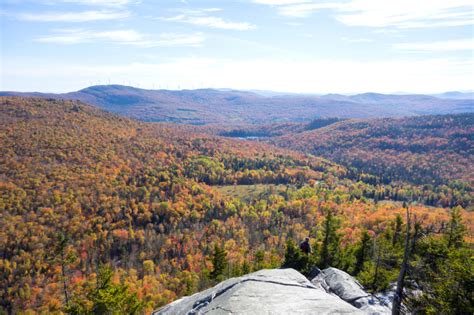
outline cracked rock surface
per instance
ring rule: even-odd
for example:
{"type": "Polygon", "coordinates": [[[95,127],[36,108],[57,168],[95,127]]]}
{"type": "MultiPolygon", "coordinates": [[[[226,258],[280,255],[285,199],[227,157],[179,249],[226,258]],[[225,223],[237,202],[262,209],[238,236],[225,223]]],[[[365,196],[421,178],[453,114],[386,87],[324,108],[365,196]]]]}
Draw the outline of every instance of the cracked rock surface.
{"type": "Polygon", "coordinates": [[[327,293],[323,288],[314,285],[301,274],[293,269],[272,269],[270,270],[262,270],[241,277],[228,279],[211,288],[188,297],[184,297],[152,313],[156,315],[160,314],[367,314],[333,294],[327,293]]]}
{"type": "Polygon", "coordinates": [[[311,283],[324,289],[326,292],[334,294],[340,298],[368,314],[376,315],[379,314],[391,314],[391,309],[381,300],[371,294],[364,291],[362,285],[354,278],[345,272],[335,268],[328,268],[323,270],[315,277],[311,281],[311,283]]]}

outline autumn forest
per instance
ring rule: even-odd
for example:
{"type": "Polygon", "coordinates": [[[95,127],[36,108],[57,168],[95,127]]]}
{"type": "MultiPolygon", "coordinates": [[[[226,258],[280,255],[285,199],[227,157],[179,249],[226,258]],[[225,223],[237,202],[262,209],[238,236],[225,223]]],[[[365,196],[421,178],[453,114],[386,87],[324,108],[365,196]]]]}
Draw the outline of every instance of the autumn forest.
{"type": "Polygon", "coordinates": [[[191,126],[164,122],[145,122],[111,113],[75,100],[9,96],[0,99],[0,314],[138,314],[147,313],[181,297],[207,288],[225,279],[265,268],[292,267],[307,275],[313,266],[334,266],[354,276],[372,293],[387,290],[397,279],[409,243],[409,271],[406,282],[409,293],[421,290],[424,294],[406,294],[403,302],[410,311],[421,314],[473,314],[474,275],[473,152],[474,114],[436,115],[396,118],[324,119],[302,122],[230,126],[226,125],[191,126]],[[314,250],[310,256],[303,256],[296,245],[308,235],[314,250]]]}

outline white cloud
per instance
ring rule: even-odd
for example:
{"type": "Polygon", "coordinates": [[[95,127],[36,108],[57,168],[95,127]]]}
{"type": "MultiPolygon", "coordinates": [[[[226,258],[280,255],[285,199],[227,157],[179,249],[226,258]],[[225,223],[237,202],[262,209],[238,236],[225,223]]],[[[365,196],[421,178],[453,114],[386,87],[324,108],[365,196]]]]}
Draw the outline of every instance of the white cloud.
{"type": "Polygon", "coordinates": [[[230,30],[237,30],[241,31],[248,30],[256,28],[256,26],[250,23],[244,22],[237,22],[225,20],[223,18],[209,15],[209,13],[219,12],[222,9],[218,8],[206,8],[208,9],[188,10],[181,10],[180,9],[181,13],[175,16],[169,17],[161,17],[162,20],[167,21],[187,23],[192,25],[201,26],[219,29],[230,30]]]}
{"type": "Polygon", "coordinates": [[[312,2],[311,0],[253,0],[253,2],[258,4],[275,5],[285,5],[298,4],[312,2]]]}
{"type": "Polygon", "coordinates": [[[62,2],[67,3],[71,3],[81,5],[95,6],[114,7],[123,7],[135,1],[129,0],[62,0],[62,2]]]}
{"type": "Polygon", "coordinates": [[[159,86],[169,88],[226,87],[240,89],[259,89],[311,93],[354,93],[371,91],[389,93],[395,91],[401,91],[421,93],[433,93],[449,90],[472,90],[474,79],[472,70],[474,66],[472,59],[462,61],[444,58],[423,58],[408,60],[372,61],[360,62],[352,60],[338,60],[334,59],[316,60],[266,59],[245,60],[198,58],[185,58],[157,63],[134,63],[119,65],[78,65],[50,63],[37,64],[9,63],[5,70],[5,78],[9,78],[8,84],[4,89],[16,90],[20,87],[25,90],[25,82],[31,84],[30,89],[48,91],[54,86],[58,90],[69,91],[90,85],[90,81],[107,82],[108,78],[113,78],[112,83],[137,85],[150,88],[159,86]],[[13,85],[17,82],[18,86],[13,85]]]}
{"type": "Polygon", "coordinates": [[[351,43],[366,43],[373,42],[373,39],[367,38],[355,38],[345,37],[341,37],[341,40],[351,43]]]}
{"type": "Polygon", "coordinates": [[[204,13],[209,12],[218,12],[223,10],[220,8],[205,8],[200,10],[196,10],[193,12],[200,12],[204,13]]]}
{"type": "Polygon", "coordinates": [[[54,34],[37,38],[36,41],[45,43],[68,44],[74,44],[100,42],[106,42],[125,45],[130,45],[142,47],[149,47],[166,46],[170,47],[175,46],[198,46],[206,39],[201,33],[189,34],[178,34],[168,33],[160,34],[158,38],[154,38],[147,34],[143,34],[133,30],[121,30],[101,31],[82,29],[67,29],[65,30],[59,30],[54,34]]]}
{"type": "Polygon", "coordinates": [[[187,34],[165,33],[159,36],[159,39],[152,42],[152,46],[187,46],[194,47],[199,46],[205,41],[206,37],[201,33],[187,34]]]}
{"type": "Polygon", "coordinates": [[[170,21],[182,22],[191,24],[199,26],[203,26],[213,28],[231,30],[237,30],[241,31],[255,28],[254,24],[243,22],[237,22],[227,21],[219,17],[207,16],[194,16],[178,15],[173,17],[167,18],[163,18],[163,20],[170,21]]]}
{"type": "Polygon", "coordinates": [[[442,41],[429,42],[415,43],[398,43],[393,45],[393,48],[400,50],[420,52],[433,52],[452,51],[456,51],[469,50],[474,51],[474,41],[473,37],[468,39],[462,39],[442,41]]]}
{"type": "Polygon", "coordinates": [[[296,27],[304,25],[303,23],[293,22],[286,22],[285,24],[289,26],[296,27]]]}
{"type": "Polygon", "coordinates": [[[311,0],[253,0],[254,3],[273,6],[277,7],[278,13],[281,15],[291,17],[296,17],[300,18],[307,17],[319,10],[326,9],[334,9],[339,7],[342,5],[339,1],[331,2],[330,0],[323,2],[311,0]]]}
{"type": "Polygon", "coordinates": [[[73,12],[58,12],[36,13],[24,13],[17,16],[18,19],[27,21],[38,22],[68,22],[75,23],[108,20],[124,19],[130,16],[130,12],[126,11],[101,11],[89,10],[91,11],[73,12]]]}
{"type": "Polygon", "coordinates": [[[471,25],[474,23],[473,14],[473,4],[472,0],[416,0],[418,1],[404,0],[391,1],[389,0],[353,0],[339,8],[339,13],[335,18],[346,25],[355,26],[382,27],[411,28],[453,26],[471,25]]]}
{"type": "Polygon", "coordinates": [[[397,29],[381,28],[379,29],[375,29],[374,28],[373,33],[378,34],[399,34],[400,32],[401,31],[397,29]]]}
{"type": "Polygon", "coordinates": [[[267,5],[276,6],[279,14],[284,16],[304,18],[309,16],[315,12],[324,9],[330,9],[335,12],[334,16],[341,23],[351,26],[360,26],[380,28],[386,27],[407,28],[446,27],[455,26],[474,25],[474,5],[472,0],[418,0],[414,1],[410,0],[353,0],[345,2],[339,0],[322,2],[313,0],[304,1],[266,0],[254,0],[253,2],[267,5]]]}
{"type": "Polygon", "coordinates": [[[324,9],[333,9],[338,8],[341,4],[335,3],[325,2],[327,3],[304,3],[292,5],[288,5],[280,6],[278,9],[279,14],[290,17],[297,17],[301,18],[309,16],[315,12],[324,9]]]}

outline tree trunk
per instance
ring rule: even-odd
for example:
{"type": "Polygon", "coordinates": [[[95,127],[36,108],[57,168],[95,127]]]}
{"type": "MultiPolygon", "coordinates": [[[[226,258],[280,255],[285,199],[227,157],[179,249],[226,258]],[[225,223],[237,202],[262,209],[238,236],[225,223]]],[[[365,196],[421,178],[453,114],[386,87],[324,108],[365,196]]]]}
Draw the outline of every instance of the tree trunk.
{"type": "Polygon", "coordinates": [[[65,302],[67,306],[69,303],[69,299],[67,286],[66,279],[66,270],[64,254],[64,248],[62,248],[61,251],[61,269],[63,284],[63,289],[65,298],[65,302]]]}
{"type": "Polygon", "coordinates": [[[374,249],[376,253],[377,257],[375,269],[372,285],[372,291],[375,292],[377,287],[378,273],[380,265],[381,259],[381,253],[380,246],[375,245],[374,247],[376,247],[374,249]]]}
{"type": "Polygon", "coordinates": [[[406,211],[407,220],[406,227],[406,236],[405,241],[404,256],[403,261],[397,281],[397,286],[392,306],[392,315],[399,315],[401,312],[401,305],[403,293],[404,283],[404,279],[409,267],[408,264],[410,248],[410,216],[409,209],[407,206],[406,211]]]}

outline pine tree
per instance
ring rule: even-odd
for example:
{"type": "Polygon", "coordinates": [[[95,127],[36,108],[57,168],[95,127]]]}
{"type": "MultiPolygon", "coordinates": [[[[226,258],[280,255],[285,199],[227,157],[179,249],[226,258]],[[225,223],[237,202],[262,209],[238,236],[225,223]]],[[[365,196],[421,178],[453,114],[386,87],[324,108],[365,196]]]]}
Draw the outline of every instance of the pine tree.
{"type": "Polygon", "coordinates": [[[451,216],[449,224],[449,228],[447,236],[448,246],[449,247],[459,248],[462,244],[464,240],[464,237],[466,233],[466,227],[462,224],[461,217],[461,212],[460,214],[461,207],[457,207],[453,208],[451,212],[451,216]]]}
{"type": "Polygon", "coordinates": [[[462,223],[458,211],[453,209],[449,226],[442,238],[440,238],[434,235],[426,237],[421,240],[417,249],[417,253],[419,260],[416,266],[415,279],[416,283],[423,288],[423,294],[420,296],[412,296],[408,302],[416,309],[418,313],[437,314],[474,314],[474,302],[472,293],[474,290],[474,269],[473,250],[468,246],[463,237],[465,227],[462,223]],[[450,242],[451,246],[447,246],[450,242]]]}
{"type": "Polygon", "coordinates": [[[397,214],[395,221],[395,230],[393,234],[392,243],[393,246],[395,246],[398,242],[399,241],[402,230],[403,220],[400,214],[397,214]]]}
{"type": "Polygon", "coordinates": [[[144,306],[142,302],[140,302],[136,293],[131,293],[126,285],[119,283],[113,283],[112,279],[113,275],[113,270],[107,266],[100,266],[96,286],[87,293],[85,299],[80,297],[75,297],[71,303],[65,309],[66,313],[71,314],[135,314],[140,314],[144,306]]]}
{"type": "Polygon", "coordinates": [[[56,241],[54,245],[55,258],[54,260],[60,264],[61,268],[61,274],[63,290],[64,298],[66,306],[69,304],[69,296],[67,280],[68,278],[68,265],[74,262],[77,258],[74,253],[70,249],[70,241],[69,236],[65,233],[62,232],[57,234],[56,241]]]}
{"type": "Polygon", "coordinates": [[[214,249],[211,260],[213,265],[213,269],[210,274],[211,279],[217,280],[221,279],[227,266],[227,254],[224,248],[219,247],[217,244],[214,244],[214,249]]]}
{"type": "Polygon", "coordinates": [[[321,247],[321,251],[320,262],[319,264],[321,268],[333,267],[337,267],[339,262],[340,246],[340,236],[337,231],[339,227],[339,223],[337,219],[333,216],[332,210],[328,209],[326,215],[325,220],[323,224],[323,242],[321,247]]]}
{"type": "Polygon", "coordinates": [[[368,257],[368,253],[370,248],[370,244],[371,238],[367,230],[362,231],[362,237],[359,245],[355,252],[356,261],[353,273],[355,275],[359,274],[362,269],[364,264],[368,257]]]}
{"type": "Polygon", "coordinates": [[[251,270],[250,266],[246,260],[244,260],[244,261],[241,268],[243,276],[244,275],[249,274],[251,270]]]}
{"type": "Polygon", "coordinates": [[[254,265],[254,270],[259,270],[263,268],[264,257],[264,253],[263,250],[257,250],[254,256],[255,260],[254,265]]]}
{"type": "Polygon", "coordinates": [[[285,258],[284,262],[282,266],[284,268],[292,268],[301,272],[305,272],[307,268],[308,260],[308,256],[303,254],[299,248],[292,239],[288,239],[287,241],[285,254],[285,258]]]}

